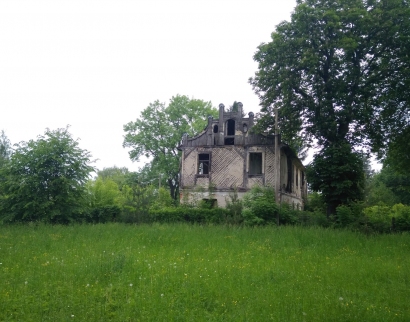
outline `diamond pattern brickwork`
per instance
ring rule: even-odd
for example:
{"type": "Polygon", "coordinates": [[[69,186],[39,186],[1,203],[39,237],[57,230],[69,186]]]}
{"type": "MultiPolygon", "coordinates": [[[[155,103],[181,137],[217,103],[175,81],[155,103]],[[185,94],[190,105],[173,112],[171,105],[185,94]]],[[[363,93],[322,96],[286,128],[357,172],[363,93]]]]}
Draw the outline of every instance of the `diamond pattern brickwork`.
{"type": "Polygon", "coordinates": [[[212,183],[216,185],[217,188],[227,189],[236,187],[238,188],[243,187],[243,175],[244,155],[243,148],[235,147],[226,147],[222,148],[213,150],[212,159],[211,169],[212,175],[212,183]]]}

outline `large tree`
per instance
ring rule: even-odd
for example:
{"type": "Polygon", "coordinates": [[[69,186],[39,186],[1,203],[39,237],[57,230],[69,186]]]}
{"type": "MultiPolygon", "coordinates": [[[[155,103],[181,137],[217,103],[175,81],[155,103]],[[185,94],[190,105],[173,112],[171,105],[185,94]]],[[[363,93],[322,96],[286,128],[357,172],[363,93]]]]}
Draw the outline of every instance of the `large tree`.
{"type": "Polygon", "coordinates": [[[2,129],[0,136],[0,168],[4,166],[9,160],[12,152],[12,149],[10,141],[3,130],[2,129]]]}
{"type": "Polygon", "coordinates": [[[34,221],[38,220],[55,223],[66,223],[75,219],[83,211],[85,184],[94,168],[90,164],[90,156],[89,152],[80,148],[77,141],[73,139],[67,129],[51,130],[47,129],[44,135],[40,135],[37,139],[19,143],[6,166],[0,169],[0,173],[5,179],[2,185],[4,194],[0,198],[0,219],[14,221],[34,221]]]}
{"type": "Polygon", "coordinates": [[[173,199],[177,199],[178,195],[178,174],[179,176],[180,153],[177,148],[181,141],[182,135],[186,133],[192,136],[202,131],[206,125],[208,116],[216,117],[218,112],[211,103],[196,99],[191,99],[186,96],[178,95],[171,98],[168,106],[164,103],[157,101],[150,103],[148,107],[142,111],[140,117],[124,126],[124,130],[126,134],[124,138],[123,146],[131,149],[129,153],[131,160],[137,161],[143,156],[151,158],[151,164],[149,168],[156,172],[157,178],[161,175],[166,179],[170,189],[170,193],[173,199]]]}
{"type": "Polygon", "coordinates": [[[325,175],[312,178],[314,182],[313,189],[323,191],[329,213],[333,213],[340,203],[348,202],[352,196],[360,196],[360,175],[347,178],[344,170],[337,166],[346,161],[350,162],[349,171],[360,172],[358,149],[368,148],[380,152],[386,145],[410,120],[409,103],[410,91],[410,13],[408,0],[373,1],[369,0],[298,0],[290,22],[282,22],[272,34],[272,41],[259,46],[254,58],[260,64],[257,73],[250,81],[261,102],[260,122],[270,129],[274,127],[274,109],[279,108],[279,125],[284,139],[290,143],[301,138],[306,142],[315,143],[321,148],[312,165],[314,174],[325,168],[334,168],[332,176],[325,175]]]}

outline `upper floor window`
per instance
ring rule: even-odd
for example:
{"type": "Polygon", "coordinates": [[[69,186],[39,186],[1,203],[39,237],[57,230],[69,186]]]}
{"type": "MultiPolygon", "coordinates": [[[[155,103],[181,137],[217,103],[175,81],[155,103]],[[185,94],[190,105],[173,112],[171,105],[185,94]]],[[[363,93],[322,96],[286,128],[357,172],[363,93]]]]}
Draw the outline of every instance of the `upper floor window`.
{"type": "Polygon", "coordinates": [[[209,174],[210,168],[210,155],[208,154],[198,154],[198,174],[209,174]]]}
{"type": "Polygon", "coordinates": [[[218,133],[218,125],[214,125],[213,129],[213,133],[218,133]]]}
{"type": "Polygon", "coordinates": [[[232,119],[231,119],[226,122],[226,135],[230,136],[231,135],[235,135],[235,121],[232,119]]]}
{"type": "Polygon", "coordinates": [[[253,175],[257,175],[262,174],[262,153],[250,153],[249,156],[249,174],[253,175]]]}

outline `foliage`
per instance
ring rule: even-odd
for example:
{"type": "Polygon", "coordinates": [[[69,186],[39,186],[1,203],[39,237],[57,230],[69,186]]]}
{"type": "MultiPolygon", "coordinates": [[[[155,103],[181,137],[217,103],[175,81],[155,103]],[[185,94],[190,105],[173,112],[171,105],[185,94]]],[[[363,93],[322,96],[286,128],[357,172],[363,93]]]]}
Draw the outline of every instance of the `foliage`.
{"type": "Polygon", "coordinates": [[[170,223],[181,222],[201,224],[210,223],[224,223],[226,218],[229,217],[230,214],[228,210],[224,208],[202,208],[180,207],[167,207],[169,208],[151,209],[150,214],[151,221],[155,222],[164,223],[170,223]]]}
{"type": "Polygon", "coordinates": [[[322,149],[315,157],[315,165],[328,163],[334,172],[333,178],[328,175],[320,176],[322,182],[317,181],[313,186],[327,190],[320,190],[330,206],[329,211],[334,214],[336,206],[351,198],[350,188],[356,193],[360,184],[360,175],[344,181],[344,170],[338,173],[341,157],[333,158],[341,146],[350,157],[345,160],[352,163],[351,168],[357,172],[353,149],[360,147],[371,148],[375,151],[383,151],[390,139],[395,137],[409,123],[410,81],[410,60],[408,54],[410,46],[410,10],[408,2],[400,0],[382,1],[342,0],[331,1],[323,0],[299,0],[290,22],[285,21],[278,25],[270,43],[260,45],[254,57],[259,66],[256,76],[249,80],[260,100],[262,108],[259,118],[265,128],[274,129],[274,109],[279,108],[280,129],[285,142],[293,146],[293,142],[301,138],[310,144],[315,143],[322,149]]]}
{"type": "Polygon", "coordinates": [[[243,203],[241,199],[239,198],[238,193],[236,188],[235,187],[234,191],[229,193],[228,198],[225,198],[226,206],[227,212],[228,210],[229,215],[226,219],[226,223],[229,224],[241,224],[243,221],[242,213],[243,209],[243,203]]]}
{"type": "Polygon", "coordinates": [[[87,202],[88,213],[87,220],[96,223],[101,223],[110,221],[114,221],[120,216],[123,202],[123,198],[118,186],[117,183],[110,179],[104,179],[101,177],[97,177],[96,179],[88,182],[86,186],[88,199],[87,202]]]}
{"type": "Polygon", "coordinates": [[[186,133],[191,136],[203,130],[207,123],[208,116],[212,116],[216,117],[218,113],[216,109],[212,107],[211,103],[196,99],[191,99],[186,96],[177,95],[172,97],[167,107],[165,103],[157,101],[150,103],[148,107],[141,112],[140,118],[133,122],[130,122],[124,126],[125,135],[123,146],[131,149],[129,153],[131,160],[136,161],[143,156],[151,159],[151,164],[150,169],[154,170],[157,177],[162,174],[167,181],[170,189],[170,193],[174,200],[178,198],[178,188],[179,160],[180,154],[178,149],[182,136],[186,133]]]}
{"type": "Polygon", "coordinates": [[[312,190],[321,192],[323,199],[327,206],[327,214],[334,214],[337,207],[341,204],[347,204],[353,201],[362,199],[364,194],[364,181],[365,177],[363,167],[362,157],[357,153],[352,152],[349,144],[336,145],[332,146],[320,151],[313,161],[307,169],[307,174],[309,184],[312,190]]]}
{"type": "Polygon", "coordinates": [[[397,203],[402,203],[410,206],[410,175],[406,174],[400,174],[395,171],[389,166],[384,166],[380,172],[375,174],[370,178],[366,194],[366,205],[373,206],[382,203],[388,206],[392,206],[397,203]]]}
{"type": "Polygon", "coordinates": [[[387,206],[380,205],[378,206],[366,207],[363,211],[365,215],[367,220],[366,224],[374,231],[382,233],[386,233],[391,231],[391,218],[389,214],[391,208],[387,206]]]}
{"type": "Polygon", "coordinates": [[[2,176],[6,177],[3,187],[5,193],[0,203],[0,212],[3,220],[14,221],[42,221],[54,223],[66,223],[78,219],[82,212],[85,204],[85,184],[94,168],[90,165],[90,156],[89,152],[80,148],[78,141],[74,140],[67,129],[46,130],[44,135],[39,136],[37,140],[19,143],[6,166],[0,170],[2,176]]]}
{"type": "Polygon", "coordinates": [[[160,187],[156,192],[156,197],[152,204],[150,208],[152,209],[156,209],[167,208],[175,206],[175,201],[170,195],[168,190],[163,187],[160,187]]]}
{"type": "Polygon", "coordinates": [[[112,180],[114,182],[118,185],[119,190],[122,190],[122,187],[129,182],[131,175],[132,175],[126,167],[119,168],[119,167],[114,166],[112,167],[104,168],[103,170],[99,170],[97,173],[98,177],[104,179],[102,180],[108,179],[112,180]]]}
{"type": "Polygon", "coordinates": [[[363,219],[363,203],[357,202],[350,202],[352,203],[339,205],[336,209],[336,219],[333,226],[340,228],[345,228],[349,227],[354,228],[359,228],[360,223],[363,219]]]}
{"type": "Polygon", "coordinates": [[[120,221],[128,223],[143,223],[150,222],[149,211],[151,207],[155,200],[154,186],[143,186],[136,184],[130,185],[132,186],[124,185],[122,192],[123,200],[121,217],[119,219],[120,221]]]}
{"type": "Polygon", "coordinates": [[[410,231],[410,206],[408,206],[401,204],[397,204],[393,206],[391,210],[390,215],[394,219],[393,223],[394,223],[392,228],[396,231],[410,231]]]}
{"type": "Polygon", "coordinates": [[[312,192],[308,194],[308,196],[307,201],[305,205],[305,210],[309,211],[313,211],[317,210],[322,212],[325,213],[326,211],[326,205],[321,194],[317,192],[312,192]]]}
{"type": "Polygon", "coordinates": [[[387,156],[384,162],[384,165],[390,168],[399,174],[404,175],[408,175],[409,171],[410,157],[410,125],[401,131],[397,136],[392,139],[388,147],[387,156]]]}
{"type": "Polygon", "coordinates": [[[301,211],[297,209],[293,209],[293,208],[294,207],[287,203],[283,203],[280,205],[279,212],[279,224],[282,225],[294,225],[299,223],[299,219],[300,215],[302,212],[301,211]]]}
{"type": "Polygon", "coordinates": [[[0,140],[0,168],[2,168],[8,162],[10,158],[12,153],[12,149],[10,140],[7,137],[4,131],[4,130],[1,131],[0,140]]]}
{"type": "Polygon", "coordinates": [[[242,214],[244,218],[244,223],[250,225],[270,223],[277,223],[279,212],[278,206],[275,202],[275,193],[273,188],[267,187],[254,186],[244,197],[243,200],[244,210],[243,208],[242,214]]]}

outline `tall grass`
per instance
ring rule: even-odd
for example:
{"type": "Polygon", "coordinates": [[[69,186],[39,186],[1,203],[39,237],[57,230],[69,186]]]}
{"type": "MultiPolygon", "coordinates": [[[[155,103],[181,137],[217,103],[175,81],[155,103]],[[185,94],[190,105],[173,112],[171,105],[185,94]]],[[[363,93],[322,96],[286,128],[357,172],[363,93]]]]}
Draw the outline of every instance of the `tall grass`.
{"type": "Polygon", "coordinates": [[[133,226],[118,224],[100,225],[50,226],[0,226],[0,321],[65,321],[69,320],[90,321],[353,321],[410,321],[410,234],[366,236],[347,231],[296,227],[233,228],[219,226],[171,225],[133,226]]]}

